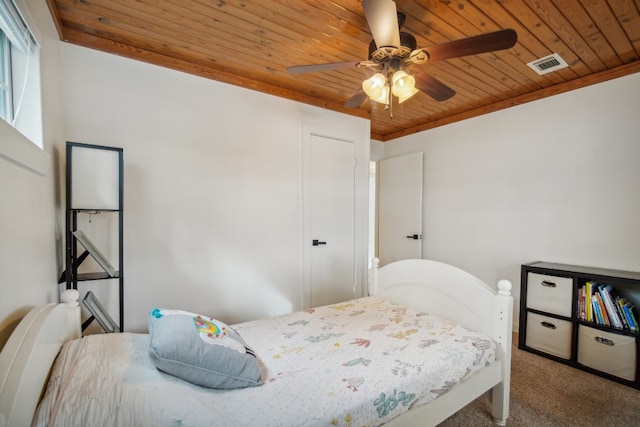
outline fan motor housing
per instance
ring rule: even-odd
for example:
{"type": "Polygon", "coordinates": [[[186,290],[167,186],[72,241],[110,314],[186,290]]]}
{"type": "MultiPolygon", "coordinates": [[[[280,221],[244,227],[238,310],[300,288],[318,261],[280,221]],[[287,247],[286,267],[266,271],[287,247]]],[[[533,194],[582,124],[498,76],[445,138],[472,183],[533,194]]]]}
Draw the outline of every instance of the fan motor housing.
{"type": "Polygon", "coordinates": [[[400,32],[400,42],[401,46],[397,48],[393,47],[383,47],[379,49],[377,47],[374,40],[370,41],[368,59],[381,63],[387,60],[395,57],[404,58],[408,58],[412,52],[416,49],[417,43],[414,36],[405,32],[400,32]]]}

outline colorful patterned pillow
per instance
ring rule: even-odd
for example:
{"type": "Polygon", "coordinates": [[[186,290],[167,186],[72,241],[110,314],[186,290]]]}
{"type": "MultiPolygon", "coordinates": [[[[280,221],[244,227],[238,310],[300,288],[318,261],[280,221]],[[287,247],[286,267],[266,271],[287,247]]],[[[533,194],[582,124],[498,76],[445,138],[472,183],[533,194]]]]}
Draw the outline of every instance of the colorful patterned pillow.
{"type": "Polygon", "coordinates": [[[212,318],[184,311],[155,308],[148,314],[150,341],[149,353],[157,369],[192,383],[209,388],[230,389],[262,385],[261,373],[255,355],[238,333],[224,323],[212,318]]]}

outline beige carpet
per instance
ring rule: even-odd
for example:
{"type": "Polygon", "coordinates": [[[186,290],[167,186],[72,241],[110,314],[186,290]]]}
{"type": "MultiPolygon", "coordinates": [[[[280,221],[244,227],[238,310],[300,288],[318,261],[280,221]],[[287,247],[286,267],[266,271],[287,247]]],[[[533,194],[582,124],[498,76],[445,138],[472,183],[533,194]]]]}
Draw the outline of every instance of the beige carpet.
{"type": "MultiPolygon", "coordinates": [[[[510,427],[530,426],[543,427],[574,427],[609,426],[623,427],[640,426],[640,391],[518,349],[514,345],[512,356],[512,370],[510,414],[506,425],[510,427]]],[[[443,422],[440,427],[466,426],[480,427],[493,425],[488,397],[483,396],[443,422]]]]}

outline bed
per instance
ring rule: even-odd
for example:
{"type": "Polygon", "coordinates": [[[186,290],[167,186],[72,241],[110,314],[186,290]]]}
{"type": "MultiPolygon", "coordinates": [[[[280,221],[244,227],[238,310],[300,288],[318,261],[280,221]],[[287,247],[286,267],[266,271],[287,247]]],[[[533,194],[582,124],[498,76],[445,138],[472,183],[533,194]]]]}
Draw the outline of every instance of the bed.
{"type": "Polygon", "coordinates": [[[0,426],[59,425],[356,425],[421,426],[436,425],[481,395],[490,392],[495,423],[504,426],[508,417],[513,303],[510,282],[502,279],[495,290],[473,276],[453,266],[431,260],[403,260],[378,268],[376,259],[369,280],[369,297],[235,325],[229,328],[240,335],[253,350],[260,369],[260,384],[239,388],[212,390],[158,370],[149,352],[150,342],[157,334],[115,333],[80,337],[80,309],[76,290],[64,291],[60,303],[36,307],[20,322],[0,354],[0,426]]]}

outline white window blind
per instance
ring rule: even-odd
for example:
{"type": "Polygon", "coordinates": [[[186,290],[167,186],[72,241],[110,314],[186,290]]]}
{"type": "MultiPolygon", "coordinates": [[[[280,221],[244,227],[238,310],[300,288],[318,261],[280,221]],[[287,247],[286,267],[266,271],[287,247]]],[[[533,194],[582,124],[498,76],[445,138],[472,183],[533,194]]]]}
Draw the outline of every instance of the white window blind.
{"type": "Polygon", "coordinates": [[[7,37],[14,47],[19,48],[23,53],[28,53],[35,48],[37,44],[33,36],[20,12],[12,0],[0,0],[0,29],[7,37]]]}

